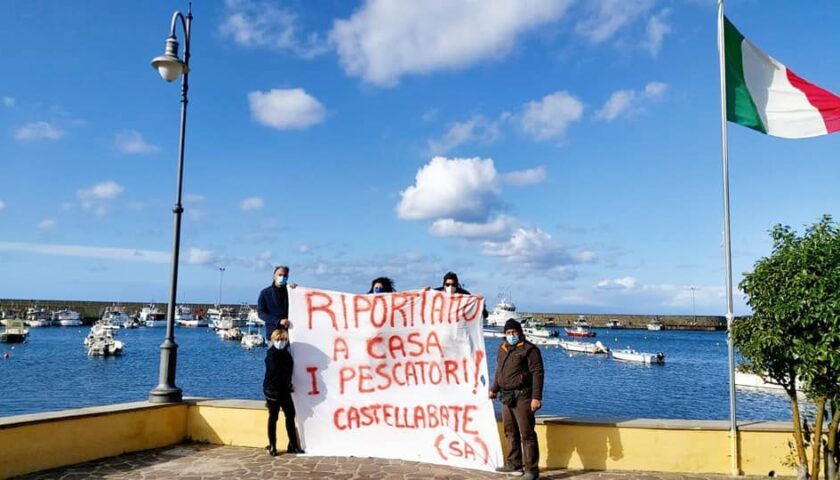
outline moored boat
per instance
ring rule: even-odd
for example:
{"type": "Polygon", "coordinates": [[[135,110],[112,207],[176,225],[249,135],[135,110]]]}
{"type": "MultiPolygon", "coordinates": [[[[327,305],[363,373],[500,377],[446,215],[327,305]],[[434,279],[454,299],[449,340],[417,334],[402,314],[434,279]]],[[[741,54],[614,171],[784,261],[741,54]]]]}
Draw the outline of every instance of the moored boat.
{"type": "Polygon", "coordinates": [[[140,311],[138,319],[141,324],[147,327],[165,327],[167,323],[166,314],[160,310],[155,304],[149,304],[140,311]]]}
{"type": "Polygon", "coordinates": [[[53,323],[62,326],[82,326],[82,321],[79,312],[73,310],[67,309],[62,309],[53,312],[52,315],[53,323]]]}
{"type": "Polygon", "coordinates": [[[593,343],[587,342],[560,340],[559,346],[567,351],[594,354],[604,354],[609,353],[609,348],[598,341],[593,343]]]}
{"type": "Polygon", "coordinates": [[[614,329],[618,329],[623,328],[623,327],[620,321],[616,319],[609,319],[606,324],[606,328],[614,329]]]}
{"type": "Polygon", "coordinates": [[[510,295],[500,294],[499,297],[499,301],[489,314],[486,320],[486,325],[488,326],[503,327],[507,321],[512,319],[522,323],[524,319],[522,315],[516,311],[516,307],[511,300],[510,295]]]}
{"type": "Polygon", "coordinates": [[[558,332],[552,328],[547,327],[546,325],[540,322],[529,322],[522,327],[524,333],[528,338],[539,337],[547,338],[556,337],[560,336],[558,332]]]}
{"type": "Polygon", "coordinates": [[[266,341],[264,337],[259,333],[249,332],[246,334],[242,335],[241,342],[240,342],[243,347],[249,350],[255,347],[261,347],[266,345],[266,341]]]}
{"type": "Polygon", "coordinates": [[[27,309],[25,316],[26,321],[24,322],[30,327],[45,327],[51,325],[51,320],[49,312],[44,308],[35,306],[27,309]]]}
{"type": "Polygon", "coordinates": [[[596,337],[597,333],[582,326],[578,325],[571,328],[565,328],[566,335],[572,337],[596,337]]]}
{"type": "Polygon", "coordinates": [[[658,318],[653,318],[647,325],[647,330],[652,331],[659,331],[663,329],[663,326],[661,322],[658,318]]]}
{"type": "Polygon", "coordinates": [[[217,335],[223,340],[234,341],[241,340],[243,335],[240,329],[236,327],[229,328],[221,329],[217,330],[217,335]]]}
{"type": "Polygon", "coordinates": [[[617,360],[649,364],[665,364],[665,355],[661,352],[651,353],[645,352],[641,352],[631,349],[612,350],[612,357],[617,360]]]}
{"type": "Polygon", "coordinates": [[[8,320],[4,329],[0,334],[0,342],[5,343],[24,343],[27,339],[29,332],[23,321],[15,319],[8,319],[8,320]]]}

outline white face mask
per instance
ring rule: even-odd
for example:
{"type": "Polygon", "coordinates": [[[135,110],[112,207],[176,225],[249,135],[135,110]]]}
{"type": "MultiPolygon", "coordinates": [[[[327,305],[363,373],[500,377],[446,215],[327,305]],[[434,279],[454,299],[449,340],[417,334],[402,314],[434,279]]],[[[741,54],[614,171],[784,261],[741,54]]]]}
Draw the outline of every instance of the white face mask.
{"type": "Polygon", "coordinates": [[[287,344],[287,342],[285,341],[277,341],[275,342],[274,343],[274,347],[279,350],[285,348],[285,347],[287,344]]]}
{"type": "Polygon", "coordinates": [[[454,286],[445,286],[444,288],[445,292],[451,295],[456,293],[456,287],[454,286]]]}
{"type": "Polygon", "coordinates": [[[287,284],[288,278],[288,277],[284,275],[280,275],[275,278],[275,285],[279,287],[287,284]]]}

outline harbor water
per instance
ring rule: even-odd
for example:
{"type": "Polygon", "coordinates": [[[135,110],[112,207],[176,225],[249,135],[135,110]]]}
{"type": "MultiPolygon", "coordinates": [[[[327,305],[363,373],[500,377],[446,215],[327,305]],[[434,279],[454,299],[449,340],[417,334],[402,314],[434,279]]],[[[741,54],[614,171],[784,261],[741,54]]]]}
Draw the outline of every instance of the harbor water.
{"type": "MultiPolygon", "coordinates": [[[[543,409],[539,414],[583,418],[631,419],[638,418],[704,419],[727,419],[729,414],[726,336],[723,332],[662,331],[597,329],[597,339],[612,349],[631,347],[640,351],[666,353],[665,365],[648,365],[620,362],[602,355],[571,354],[561,349],[541,347],[546,371],[543,409]]],[[[117,337],[127,345],[123,357],[89,358],[82,344],[90,327],[31,328],[29,341],[24,344],[0,344],[0,350],[10,356],[0,362],[0,416],[4,416],[144,400],[158,381],[159,347],[165,333],[165,328],[145,328],[120,330],[117,337]]],[[[261,388],[265,348],[246,350],[237,342],[223,342],[209,328],[177,328],[178,360],[176,383],[187,396],[222,398],[262,399],[261,388]]],[[[739,388],[737,397],[738,417],[744,420],[790,420],[790,405],[783,394],[739,388]]],[[[488,364],[492,376],[500,339],[487,338],[488,364]]]]}

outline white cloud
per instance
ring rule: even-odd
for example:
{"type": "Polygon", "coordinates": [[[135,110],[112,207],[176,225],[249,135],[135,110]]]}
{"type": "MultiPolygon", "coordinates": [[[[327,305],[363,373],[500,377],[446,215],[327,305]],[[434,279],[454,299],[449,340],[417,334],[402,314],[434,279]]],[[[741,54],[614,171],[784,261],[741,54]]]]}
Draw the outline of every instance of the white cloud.
{"type": "Polygon", "coordinates": [[[299,19],[295,13],[270,2],[247,0],[225,0],[225,7],[224,20],[219,28],[222,35],[232,39],[236,44],[247,47],[264,47],[287,51],[303,58],[312,58],[325,52],[329,49],[327,43],[315,33],[305,35],[300,32],[299,19]]]}
{"type": "Polygon", "coordinates": [[[105,181],[97,184],[90,188],[77,190],[77,196],[81,201],[81,205],[84,210],[93,212],[99,216],[104,216],[107,212],[107,206],[108,202],[114,199],[125,190],[125,187],[113,181],[105,181]]]}
{"type": "Polygon", "coordinates": [[[2,102],[5,107],[12,108],[16,106],[16,99],[13,97],[8,96],[4,96],[3,98],[2,96],[2,102]]]}
{"type": "Polygon", "coordinates": [[[473,239],[487,239],[505,237],[513,227],[514,219],[508,216],[500,215],[491,221],[484,223],[478,223],[462,222],[448,218],[436,220],[429,228],[429,233],[434,236],[441,237],[455,237],[473,239]]]}
{"type": "Polygon", "coordinates": [[[524,170],[509,172],[502,175],[502,180],[506,183],[517,186],[525,186],[542,182],[546,177],[546,173],[544,167],[540,166],[540,167],[524,170]]]}
{"type": "Polygon", "coordinates": [[[134,154],[153,153],[161,150],[158,146],[151,144],[146,141],[141,133],[135,130],[124,130],[115,134],[115,146],[120,152],[128,154],[134,154]]]}
{"type": "Polygon", "coordinates": [[[603,106],[595,114],[596,119],[604,120],[609,122],[623,116],[630,116],[640,111],[645,101],[655,101],[660,99],[664,94],[667,89],[667,84],[660,82],[649,82],[642,91],[628,90],[619,90],[614,92],[603,106]]]}
{"type": "Polygon", "coordinates": [[[264,200],[259,197],[250,197],[245,199],[241,201],[240,207],[243,212],[258,210],[264,207],[264,200]]]}
{"type": "Polygon", "coordinates": [[[101,200],[109,200],[115,198],[124,191],[125,187],[113,181],[105,181],[99,183],[88,189],[81,189],[77,190],[77,195],[80,199],[101,200]]]}
{"type": "Polygon", "coordinates": [[[4,201],[0,200],[0,211],[1,211],[6,208],[6,203],[4,201]]]}
{"type": "Polygon", "coordinates": [[[70,202],[62,202],[61,209],[66,212],[71,211],[73,208],[73,204],[70,202]]]}
{"type": "Polygon", "coordinates": [[[630,290],[634,289],[637,285],[638,281],[635,277],[629,276],[615,279],[605,279],[598,282],[595,287],[599,289],[615,289],[630,290]]]}
{"type": "Polygon", "coordinates": [[[171,259],[169,252],[125,248],[103,247],[51,244],[40,244],[16,242],[0,242],[0,251],[5,251],[76,257],[123,261],[132,261],[158,263],[167,263],[171,259]]]}
{"type": "Polygon", "coordinates": [[[185,197],[185,201],[190,202],[200,202],[205,200],[207,198],[203,195],[199,194],[186,194],[185,197]]]}
{"type": "Polygon", "coordinates": [[[212,251],[195,247],[191,247],[186,253],[186,262],[191,265],[209,265],[215,263],[218,259],[217,255],[212,251]]]}
{"type": "Polygon", "coordinates": [[[571,253],[555,242],[551,236],[538,228],[532,229],[519,228],[513,232],[509,239],[503,242],[485,241],[482,245],[482,253],[488,256],[499,257],[518,268],[529,271],[542,273],[567,279],[574,276],[573,266],[583,262],[581,257],[586,258],[588,262],[594,261],[594,255],[590,252],[582,256],[571,253]]]}
{"type": "Polygon", "coordinates": [[[671,27],[666,21],[669,11],[667,8],[659,13],[650,17],[648,20],[646,28],[646,36],[641,46],[646,49],[654,57],[658,56],[660,50],[665,36],[672,31],[671,27]]]}
{"type": "Polygon", "coordinates": [[[48,230],[52,229],[56,224],[56,221],[53,219],[45,219],[40,222],[39,221],[38,228],[41,230],[48,230]]]}
{"type": "Polygon", "coordinates": [[[583,102],[563,90],[544,96],[541,100],[530,102],[523,106],[521,113],[514,116],[523,131],[528,135],[537,140],[562,139],[567,128],[571,123],[581,119],[584,109],[583,102]]]}
{"type": "Polygon", "coordinates": [[[430,163],[420,168],[417,173],[415,185],[409,187],[401,192],[401,199],[396,208],[398,217],[402,219],[414,220],[436,218],[451,218],[455,220],[473,221],[486,219],[490,211],[498,202],[499,186],[498,175],[492,159],[468,158],[447,158],[438,156],[432,159],[430,163]]]}
{"type": "Polygon", "coordinates": [[[304,244],[302,244],[297,246],[295,250],[299,253],[302,254],[311,254],[312,250],[311,246],[304,244]]]}
{"type": "Polygon", "coordinates": [[[463,144],[479,141],[487,143],[497,140],[501,135],[498,122],[494,121],[489,121],[481,115],[477,115],[463,122],[457,122],[450,124],[447,132],[437,139],[433,139],[429,141],[429,150],[434,154],[443,154],[463,144]]]}
{"type": "Polygon", "coordinates": [[[427,73],[444,69],[451,70],[463,68],[483,60],[503,57],[511,50],[520,35],[541,25],[553,22],[562,17],[571,1],[565,0],[487,0],[481,1],[430,0],[411,2],[397,2],[386,0],[368,0],[347,19],[336,20],[329,40],[336,46],[341,63],[347,74],[360,77],[365,81],[380,86],[395,85],[402,75],[427,73]]]}
{"type": "Polygon", "coordinates": [[[318,100],[300,88],[292,89],[273,89],[267,92],[255,91],[249,93],[248,98],[252,117],[260,124],[280,130],[295,129],[303,129],[322,122],[326,115],[326,109],[318,100]]]}
{"type": "Polygon", "coordinates": [[[53,140],[57,140],[63,137],[64,131],[56,125],[45,121],[38,121],[21,126],[16,129],[14,135],[17,140],[24,141],[53,140]]]}
{"type": "Polygon", "coordinates": [[[590,0],[585,2],[587,13],[576,23],[576,32],[594,44],[599,44],[611,38],[620,30],[648,12],[653,7],[653,0],[590,0]]]}

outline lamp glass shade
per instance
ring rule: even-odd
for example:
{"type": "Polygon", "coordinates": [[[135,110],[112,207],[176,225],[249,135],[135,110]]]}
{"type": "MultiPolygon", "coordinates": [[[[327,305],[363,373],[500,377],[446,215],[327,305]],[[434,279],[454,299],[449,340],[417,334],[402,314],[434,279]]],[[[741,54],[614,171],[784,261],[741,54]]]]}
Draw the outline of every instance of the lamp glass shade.
{"type": "Polygon", "coordinates": [[[185,72],[185,64],[178,58],[164,55],[156,58],[152,62],[152,66],[157,69],[162,78],[168,82],[172,82],[185,72]]]}

